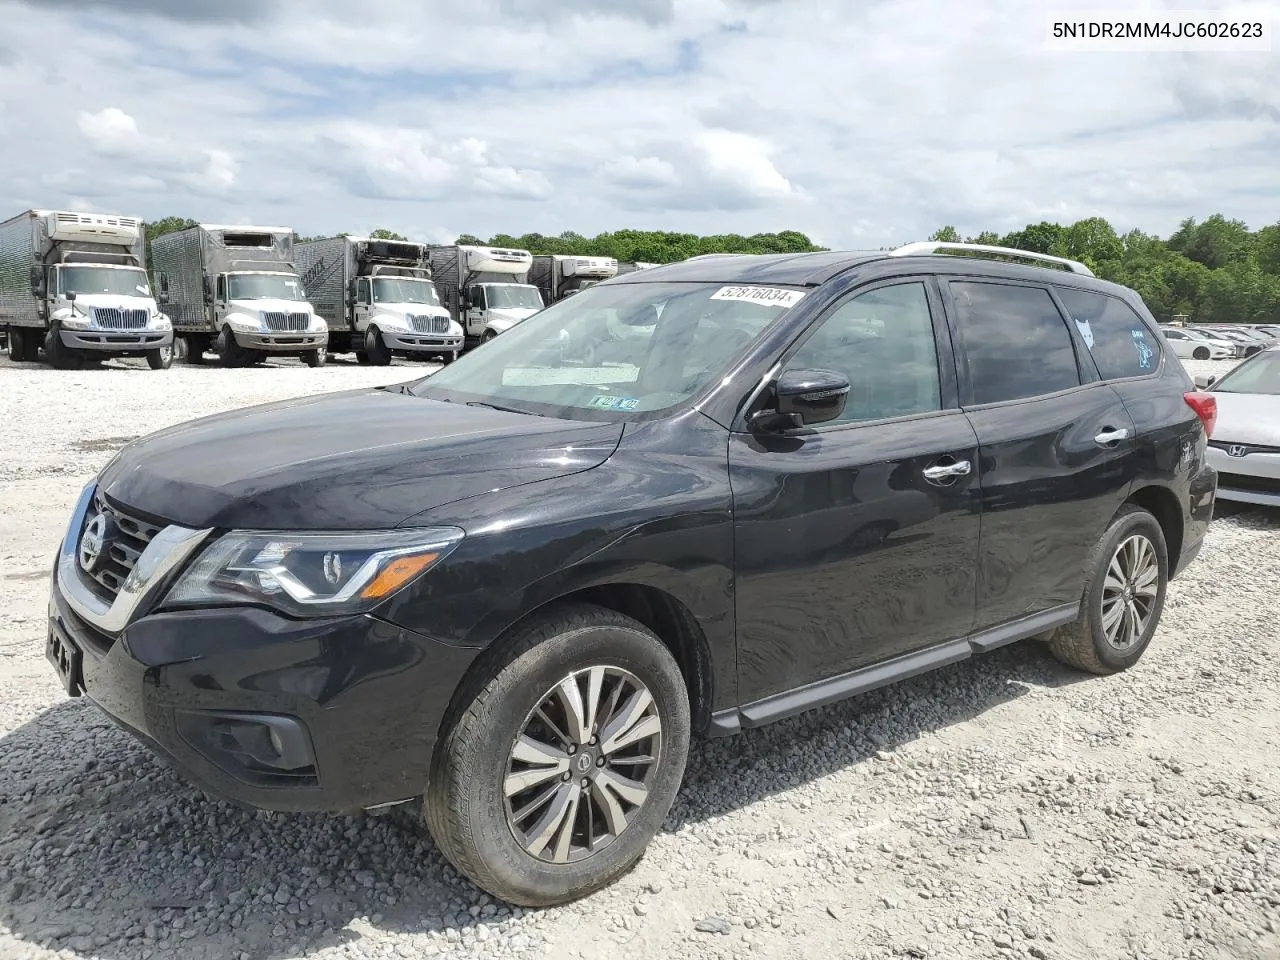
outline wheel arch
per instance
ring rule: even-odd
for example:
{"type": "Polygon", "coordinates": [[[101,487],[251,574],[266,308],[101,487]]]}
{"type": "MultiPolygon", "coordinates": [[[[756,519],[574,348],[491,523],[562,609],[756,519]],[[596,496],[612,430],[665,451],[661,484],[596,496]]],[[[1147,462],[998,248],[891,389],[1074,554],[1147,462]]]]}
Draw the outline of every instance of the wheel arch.
{"type": "Polygon", "coordinates": [[[1167,487],[1153,484],[1139,488],[1131,494],[1126,503],[1136,505],[1150,512],[1160,525],[1165,538],[1168,555],[1168,568],[1170,572],[1177,570],[1183,546],[1184,522],[1181,506],[1175,493],[1167,487]]]}

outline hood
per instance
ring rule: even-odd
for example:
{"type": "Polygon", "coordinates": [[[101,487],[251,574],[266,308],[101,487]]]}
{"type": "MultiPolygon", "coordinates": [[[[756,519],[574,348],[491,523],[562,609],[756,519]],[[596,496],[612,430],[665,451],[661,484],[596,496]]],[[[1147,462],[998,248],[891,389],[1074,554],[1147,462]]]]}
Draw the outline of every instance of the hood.
{"type": "Polygon", "coordinates": [[[375,315],[382,313],[397,315],[436,316],[450,316],[448,309],[440,305],[412,303],[380,302],[375,304],[372,311],[375,315]]]}
{"type": "Polygon", "coordinates": [[[535,313],[539,312],[537,308],[492,308],[487,311],[490,319],[506,321],[513,324],[523,320],[535,313]]]}
{"type": "Polygon", "coordinates": [[[1217,419],[1212,439],[1219,442],[1250,444],[1266,446],[1280,446],[1280,396],[1212,391],[1217,403],[1217,419]]]}
{"type": "Polygon", "coordinates": [[[229,412],[172,427],[127,445],[102,473],[99,483],[108,497],[128,508],[191,527],[305,530],[391,528],[420,513],[460,499],[591,469],[606,460],[618,446],[623,425],[561,420],[419,398],[390,390],[365,389],[281,402],[229,412]]]}
{"type": "MultiPolygon", "coordinates": [[[[127,296],[112,294],[78,294],[75,301],[75,306],[81,310],[86,311],[97,308],[136,309],[147,309],[149,313],[157,312],[156,302],[153,296],[139,294],[135,296],[127,296]]],[[[69,309],[71,304],[65,303],[59,309],[69,309]]]]}
{"type": "Polygon", "coordinates": [[[228,307],[233,310],[255,314],[260,311],[285,312],[302,312],[315,313],[310,303],[306,301],[266,298],[264,299],[237,299],[228,301],[228,307]]]}

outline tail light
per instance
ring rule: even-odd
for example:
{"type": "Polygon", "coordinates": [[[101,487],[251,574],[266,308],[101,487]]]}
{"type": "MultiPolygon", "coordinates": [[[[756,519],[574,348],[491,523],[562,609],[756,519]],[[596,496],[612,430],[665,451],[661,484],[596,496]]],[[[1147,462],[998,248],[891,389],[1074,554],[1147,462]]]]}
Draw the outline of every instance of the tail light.
{"type": "Polygon", "coordinates": [[[1195,412],[1201,421],[1204,427],[1206,438],[1211,437],[1217,419],[1217,408],[1216,397],[1211,393],[1202,391],[1186,392],[1184,398],[1186,402],[1195,412]]]}

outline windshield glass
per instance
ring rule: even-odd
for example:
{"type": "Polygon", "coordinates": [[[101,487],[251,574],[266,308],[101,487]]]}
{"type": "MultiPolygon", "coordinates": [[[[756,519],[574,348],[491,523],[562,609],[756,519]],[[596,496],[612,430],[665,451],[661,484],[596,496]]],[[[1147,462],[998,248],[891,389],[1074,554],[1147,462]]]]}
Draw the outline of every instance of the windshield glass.
{"type": "Polygon", "coordinates": [[[688,400],[722,375],[728,364],[774,320],[803,297],[804,291],[701,283],[640,283],[595,286],[549,307],[410,388],[415,395],[458,402],[479,402],[574,419],[616,419],[619,414],[664,410],[688,400]]]}
{"type": "Polygon", "coordinates": [[[373,280],[373,294],[375,302],[390,303],[408,303],[441,305],[436,289],[431,281],[396,277],[394,278],[378,278],[373,280]]]}
{"type": "Polygon", "coordinates": [[[532,286],[512,285],[486,285],[487,307],[501,309],[514,308],[526,308],[541,309],[543,305],[540,294],[537,288],[532,286]]]}
{"type": "Polygon", "coordinates": [[[1213,392],[1245,393],[1275,395],[1280,395],[1280,351],[1270,350],[1258,354],[1227,374],[1213,386],[1213,392]]]}
{"type": "Polygon", "coordinates": [[[84,266],[63,266],[59,271],[61,277],[60,293],[74,292],[78,295],[107,294],[138,297],[151,295],[148,279],[145,271],[138,269],[119,269],[84,266]]]}
{"type": "Polygon", "coordinates": [[[296,276],[270,274],[240,274],[229,276],[229,299],[236,300],[274,299],[293,300],[301,300],[302,296],[299,281],[296,276]]]}

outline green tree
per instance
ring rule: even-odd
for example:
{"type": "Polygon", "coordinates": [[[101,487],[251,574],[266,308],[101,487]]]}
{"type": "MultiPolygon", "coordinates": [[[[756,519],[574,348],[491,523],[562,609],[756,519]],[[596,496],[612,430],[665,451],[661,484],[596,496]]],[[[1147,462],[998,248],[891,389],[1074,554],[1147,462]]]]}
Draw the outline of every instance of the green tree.
{"type": "Polygon", "coordinates": [[[408,238],[398,233],[382,228],[374,229],[370,234],[370,238],[377,240],[406,241],[408,238]]]}
{"type": "Polygon", "coordinates": [[[945,225],[926,238],[930,241],[954,243],[962,241],[959,233],[953,225],[945,225]]]}
{"type": "Polygon", "coordinates": [[[475,235],[469,234],[463,234],[458,236],[454,242],[455,245],[481,246],[485,245],[485,241],[475,235]]]}
{"type": "Polygon", "coordinates": [[[1170,248],[1212,269],[1246,261],[1256,240],[1243,221],[1229,220],[1220,214],[1214,214],[1198,225],[1193,218],[1187,218],[1170,238],[1168,244],[1170,248]]]}

